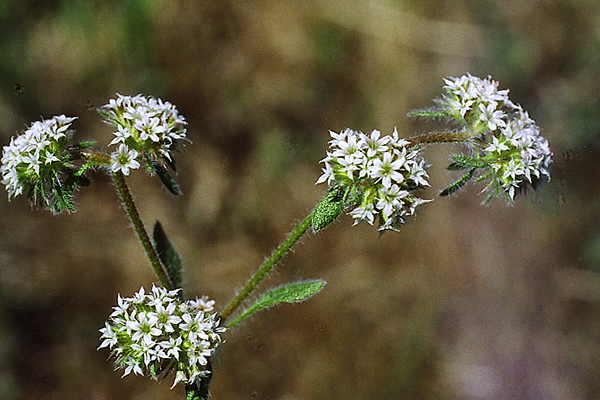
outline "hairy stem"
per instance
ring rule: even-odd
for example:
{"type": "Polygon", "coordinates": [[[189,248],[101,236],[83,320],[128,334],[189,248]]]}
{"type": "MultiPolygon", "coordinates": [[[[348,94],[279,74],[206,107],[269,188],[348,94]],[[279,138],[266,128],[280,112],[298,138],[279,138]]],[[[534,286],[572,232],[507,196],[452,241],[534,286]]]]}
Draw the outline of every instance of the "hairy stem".
{"type": "Polygon", "coordinates": [[[150,261],[153,268],[162,285],[169,290],[174,289],[165,267],[160,260],[156,252],[144,227],[143,221],[141,219],[130,191],[126,183],[124,175],[121,171],[115,171],[112,175],[119,194],[126,211],[141,242],[143,248],[150,261]]]}
{"type": "Polygon", "coordinates": [[[473,134],[468,131],[449,131],[445,132],[433,132],[414,136],[408,139],[411,143],[413,145],[425,144],[430,143],[453,142],[460,142],[468,140],[473,138],[473,134]]]}
{"type": "Polygon", "coordinates": [[[297,226],[281,244],[261,266],[248,282],[225,308],[220,315],[222,321],[224,322],[243,302],[275,266],[281,259],[294,245],[310,227],[313,216],[312,212],[297,226]]]}
{"type": "Polygon", "coordinates": [[[81,152],[82,157],[87,160],[91,162],[94,166],[98,165],[99,166],[103,165],[106,166],[110,165],[111,161],[110,155],[100,152],[86,150],[81,152]]]}

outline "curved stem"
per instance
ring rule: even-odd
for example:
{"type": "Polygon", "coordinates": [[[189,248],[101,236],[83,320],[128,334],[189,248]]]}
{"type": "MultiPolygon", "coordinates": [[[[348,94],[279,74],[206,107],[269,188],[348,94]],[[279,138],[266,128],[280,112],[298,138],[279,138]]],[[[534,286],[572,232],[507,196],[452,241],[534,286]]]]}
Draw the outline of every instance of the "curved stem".
{"type": "Polygon", "coordinates": [[[313,216],[313,212],[310,213],[289,235],[281,244],[261,266],[248,282],[238,293],[230,303],[228,304],[220,315],[221,320],[225,321],[243,302],[258,285],[276,265],[281,259],[302,236],[310,227],[313,216]]]}
{"type": "Polygon", "coordinates": [[[160,260],[155,250],[145,229],[142,221],[136,207],[135,203],[126,183],[124,175],[121,171],[112,172],[112,176],[123,204],[143,247],[145,252],[149,259],[154,270],[162,285],[169,290],[173,290],[173,286],[165,267],[160,260]]]}

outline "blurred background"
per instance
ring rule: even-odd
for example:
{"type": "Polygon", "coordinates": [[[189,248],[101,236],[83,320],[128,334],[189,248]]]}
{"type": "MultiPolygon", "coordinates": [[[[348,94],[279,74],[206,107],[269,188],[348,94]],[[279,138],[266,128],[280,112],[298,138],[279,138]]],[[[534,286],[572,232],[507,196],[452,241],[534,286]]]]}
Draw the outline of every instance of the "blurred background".
{"type": "MultiPolygon", "coordinates": [[[[36,120],[59,114],[79,117],[74,126],[79,140],[94,139],[104,151],[113,134],[95,110],[119,93],[152,95],[172,102],[187,119],[190,142],[177,157],[178,176],[184,195],[174,198],[156,180],[139,171],[128,179],[148,227],[159,219],[184,260],[186,296],[210,295],[223,308],[265,257],[312,208],[327,189],[316,185],[331,130],[353,129],[391,133],[395,126],[405,137],[444,126],[408,120],[407,111],[428,106],[441,94],[444,76],[491,75],[534,117],[554,152],[552,181],[508,206],[498,200],[481,207],[480,185],[471,185],[450,198],[436,198],[438,192],[457,177],[444,169],[451,153],[461,147],[429,146],[426,151],[432,187],[421,196],[435,199],[398,233],[389,232],[379,238],[374,226],[353,224],[347,215],[318,235],[308,235],[262,285],[263,289],[294,280],[324,278],[328,283],[322,292],[303,304],[284,305],[257,315],[226,334],[226,344],[220,349],[211,388],[213,399],[595,399],[600,391],[600,161],[600,4],[594,0],[258,0],[254,1],[134,0],[3,0],[0,5],[0,137],[2,146],[36,120]]],[[[0,196],[0,399],[182,399],[183,389],[168,390],[173,378],[159,384],[114,370],[106,349],[97,351],[99,332],[117,299],[156,282],[109,179],[101,172],[91,173],[92,185],[77,192],[77,213],[57,216],[29,205],[23,196],[8,202],[6,194],[0,196]]]]}

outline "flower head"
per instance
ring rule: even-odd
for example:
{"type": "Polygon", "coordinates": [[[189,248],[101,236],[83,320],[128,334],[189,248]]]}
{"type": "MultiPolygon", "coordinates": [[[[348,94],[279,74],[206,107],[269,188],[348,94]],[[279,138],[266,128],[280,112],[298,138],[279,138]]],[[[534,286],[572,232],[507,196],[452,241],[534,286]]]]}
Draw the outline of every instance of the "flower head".
{"type": "Polygon", "coordinates": [[[438,108],[413,114],[419,116],[442,116],[461,126],[461,130],[439,135],[446,137],[453,136],[467,141],[475,153],[475,157],[453,156],[454,163],[449,168],[457,170],[468,168],[469,172],[456,182],[444,190],[442,194],[452,193],[467,182],[477,169],[483,172],[477,181],[491,179],[486,188],[490,193],[486,202],[502,192],[509,203],[513,203],[515,194],[530,185],[535,188],[541,181],[550,179],[550,166],[553,156],[546,139],[541,136],[539,128],[520,105],[513,103],[508,96],[509,90],[498,90],[499,83],[489,77],[482,79],[468,74],[458,78],[445,78],[444,94],[441,99],[437,100],[438,108]]]}
{"type": "Polygon", "coordinates": [[[130,162],[112,164],[111,169],[125,172],[138,167],[130,161],[136,158],[143,161],[151,173],[156,173],[163,179],[162,173],[166,166],[173,167],[172,151],[181,141],[186,140],[186,121],[171,103],[149,97],[143,97],[139,95],[133,97],[117,94],[117,99],[111,99],[109,103],[100,108],[99,112],[105,117],[105,122],[115,127],[114,138],[109,145],[119,145],[117,152],[113,153],[113,157],[119,157],[130,162]],[[124,154],[130,155],[125,158],[124,154]],[[135,157],[131,157],[135,152],[135,157]]]}
{"type": "Polygon", "coordinates": [[[331,132],[330,150],[322,161],[324,163],[323,174],[318,178],[317,183],[327,182],[330,186],[341,192],[345,207],[351,207],[350,215],[355,219],[355,223],[362,221],[373,224],[377,216],[380,230],[395,229],[404,222],[404,216],[415,214],[415,205],[427,202],[414,196],[413,191],[428,185],[426,166],[420,156],[418,147],[412,146],[410,142],[399,138],[396,129],[392,135],[380,136],[380,131],[373,131],[370,136],[360,132],[347,129],[339,133],[331,132]]]}
{"type": "Polygon", "coordinates": [[[8,191],[9,199],[23,193],[33,202],[49,208],[56,212],[60,212],[64,210],[73,211],[72,195],[78,183],[82,183],[84,178],[76,173],[77,168],[72,162],[76,157],[77,151],[91,144],[81,145],[73,145],[72,140],[73,132],[69,130],[71,123],[77,118],[60,115],[49,119],[35,122],[23,133],[11,139],[11,143],[3,148],[1,169],[3,183],[8,191]]]}
{"type": "Polygon", "coordinates": [[[205,299],[181,302],[178,297],[178,291],[170,291],[154,286],[150,294],[146,294],[143,288],[132,298],[118,298],[119,305],[115,307],[104,327],[100,329],[102,342],[99,348],[107,347],[111,349],[117,367],[124,369],[124,376],[129,374],[148,375],[157,380],[169,372],[175,372],[175,381],[173,386],[180,382],[192,384],[201,378],[208,376],[210,372],[206,367],[208,357],[212,356],[221,339],[220,335],[226,329],[219,326],[219,322],[212,311],[214,302],[205,299]]]}
{"type": "Polygon", "coordinates": [[[469,74],[458,78],[445,78],[445,94],[437,101],[443,114],[462,125],[468,125],[475,136],[490,130],[494,130],[498,127],[502,127],[506,124],[507,110],[515,110],[519,107],[515,105],[508,98],[508,90],[498,90],[498,82],[494,81],[489,77],[482,79],[469,74]]]}

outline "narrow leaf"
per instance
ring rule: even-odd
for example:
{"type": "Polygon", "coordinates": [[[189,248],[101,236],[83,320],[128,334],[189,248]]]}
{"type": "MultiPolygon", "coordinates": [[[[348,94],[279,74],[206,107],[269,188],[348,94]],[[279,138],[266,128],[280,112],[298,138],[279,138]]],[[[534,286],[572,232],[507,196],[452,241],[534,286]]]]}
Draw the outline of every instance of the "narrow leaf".
{"type": "Polygon", "coordinates": [[[407,114],[409,118],[440,118],[445,117],[448,115],[444,112],[439,110],[434,109],[430,109],[428,110],[418,110],[412,111],[407,114]]]}
{"type": "Polygon", "coordinates": [[[180,195],[181,191],[179,186],[175,180],[170,174],[166,166],[153,160],[151,164],[153,172],[155,172],[160,179],[163,184],[172,194],[176,195],[180,195]]]}
{"type": "Polygon", "coordinates": [[[156,221],[153,231],[153,243],[159,258],[165,266],[171,282],[174,288],[178,289],[182,287],[182,264],[179,255],[170,242],[160,222],[156,221]]]}
{"type": "MultiPolygon", "coordinates": [[[[479,177],[475,180],[475,183],[477,183],[485,180],[494,174],[496,172],[493,170],[491,170],[489,171],[483,175],[479,177]]],[[[488,188],[486,187],[487,188],[483,190],[485,190],[488,188]]],[[[488,185],[489,186],[492,184],[488,185]]]]}
{"type": "Polygon", "coordinates": [[[470,167],[460,163],[454,162],[445,167],[449,170],[454,171],[463,170],[469,168],[471,168],[470,167]]]}
{"type": "Polygon", "coordinates": [[[449,165],[446,169],[453,170],[457,170],[471,168],[484,168],[490,165],[487,162],[480,159],[466,156],[462,155],[451,155],[452,159],[454,162],[449,165]]]}
{"type": "Polygon", "coordinates": [[[476,168],[473,168],[470,170],[463,176],[455,182],[440,192],[439,196],[446,196],[451,194],[455,192],[461,188],[463,186],[472,178],[476,168]]]}
{"type": "Polygon", "coordinates": [[[308,299],[317,293],[322,289],[326,282],[322,280],[313,280],[304,282],[289,284],[272,290],[266,293],[244,312],[226,327],[229,328],[236,325],[243,320],[258,311],[282,303],[286,303],[299,302],[308,299]]]}
{"type": "Polygon", "coordinates": [[[75,151],[84,150],[93,146],[96,144],[96,141],[85,141],[74,144],[71,148],[71,150],[75,151]]]}

